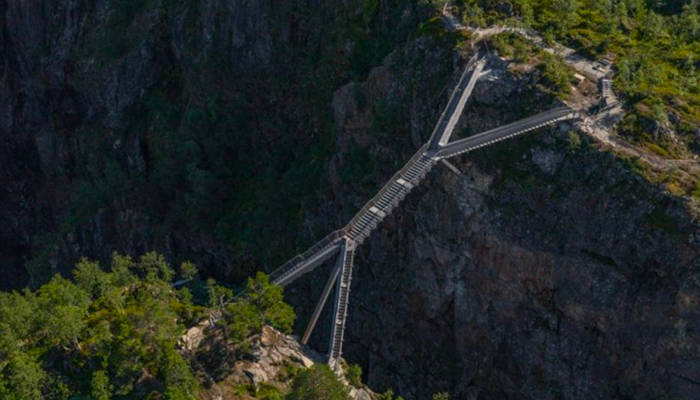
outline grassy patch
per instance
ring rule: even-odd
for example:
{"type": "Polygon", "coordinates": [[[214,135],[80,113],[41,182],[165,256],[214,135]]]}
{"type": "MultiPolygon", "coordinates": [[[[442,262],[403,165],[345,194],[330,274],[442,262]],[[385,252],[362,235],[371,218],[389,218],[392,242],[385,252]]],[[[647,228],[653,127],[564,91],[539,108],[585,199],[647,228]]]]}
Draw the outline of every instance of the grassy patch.
{"type": "Polygon", "coordinates": [[[670,156],[669,152],[665,149],[655,143],[646,143],[646,147],[654,153],[660,156],[667,158],[671,157],[670,156]]]}

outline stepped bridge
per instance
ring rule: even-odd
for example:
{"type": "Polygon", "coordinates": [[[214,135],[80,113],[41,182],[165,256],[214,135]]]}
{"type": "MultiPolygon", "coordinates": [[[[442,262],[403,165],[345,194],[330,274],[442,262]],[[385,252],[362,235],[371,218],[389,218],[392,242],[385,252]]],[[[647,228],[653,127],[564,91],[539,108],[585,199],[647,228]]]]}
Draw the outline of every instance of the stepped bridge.
{"type": "Polygon", "coordinates": [[[578,114],[568,107],[560,107],[493,129],[462,139],[450,142],[450,138],[477,81],[486,63],[485,58],[478,58],[478,54],[469,60],[454,90],[429,139],[408,161],[355,215],[346,226],[329,234],[304,252],[291,259],[270,274],[270,281],[281,286],[289,285],[302,275],[310,272],[337,253],[337,261],[328,279],[302,338],[302,343],[306,345],[333,288],[337,287],[334,303],[334,313],[328,355],[328,364],[337,370],[342,353],[343,336],[348,308],[354,256],[355,250],[392,211],[438,162],[468,152],[562,121],[578,118],[578,114]]]}

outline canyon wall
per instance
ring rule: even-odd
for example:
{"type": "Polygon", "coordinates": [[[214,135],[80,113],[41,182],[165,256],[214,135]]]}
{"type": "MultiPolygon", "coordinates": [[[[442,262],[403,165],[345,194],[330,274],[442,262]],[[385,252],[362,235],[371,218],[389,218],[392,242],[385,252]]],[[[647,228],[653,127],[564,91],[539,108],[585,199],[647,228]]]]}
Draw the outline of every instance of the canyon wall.
{"type": "MultiPolygon", "coordinates": [[[[424,2],[398,1],[293,1],[174,2],[70,1],[59,4],[10,0],[0,14],[0,260],[0,287],[5,289],[40,283],[55,272],[65,273],[81,255],[105,260],[114,250],[135,255],[155,248],[174,262],[190,258],[215,277],[235,283],[256,269],[270,269],[344,223],[428,137],[471,50],[465,37],[441,31],[424,2]]],[[[362,365],[369,385],[378,390],[391,387],[408,399],[428,399],[433,392],[448,391],[455,398],[503,399],[695,398],[700,388],[697,330],[700,322],[700,237],[697,218],[683,202],[644,180],[630,164],[605,151],[566,124],[454,159],[459,175],[439,165],[359,250],[345,344],[345,357],[362,365]]],[[[558,102],[540,90],[538,71],[517,77],[507,73],[501,59],[490,57],[491,73],[477,85],[457,134],[473,134],[551,107],[558,102]]],[[[302,328],[325,281],[322,269],[288,288],[288,296],[298,310],[302,328]]],[[[330,324],[320,322],[312,345],[324,351],[330,324]]]]}
{"type": "Polygon", "coordinates": [[[370,1],[359,5],[344,1],[262,1],[204,2],[147,0],[75,0],[59,3],[10,0],[0,10],[0,201],[0,289],[39,285],[56,272],[66,273],[80,256],[107,260],[114,250],[134,255],[155,248],[175,262],[189,258],[218,278],[237,282],[257,269],[274,267],[308,241],[299,231],[326,229],[309,225],[307,215],[316,215],[325,186],[327,161],[335,148],[331,102],[334,90],[346,82],[363,76],[425,19],[430,7],[411,1],[370,1]]]}
{"type": "MultiPolygon", "coordinates": [[[[700,391],[697,327],[700,322],[700,233],[696,215],[684,202],[643,180],[627,161],[621,160],[566,123],[453,159],[461,174],[457,174],[439,163],[426,180],[379,228],[358,252],[345,345],[346,358],[364,367],[369,384],[376,390],[391,386],[408,399],[422,399],[444,390],[461,399],[694,398],[700,391]]],[[[362,148],[378,165],[377,184],[410,155],[410,150],[396,150],[394,143],[406,143],[403,148],[416,149],[430,129],[430,111],[421,98],[432,96],[430,82],[460,62],[433,48],[437,42],[418,40],[388,58],[385,66],[374,69],[365,83],[348,85],[336,93],[334,104],[339,133],[339,145],[332,172],[353,168],[348,156],[362,148]],[[388,139],[378,126],[376,107],[393,109],[397,119],[388,139]],[[356,99],[373,98],[361,107],[356,99]]],[[[511,76],[498,56],[489,58],[490,75],[478,83],[459,128],[460,134],[477,133],[556,104],[538,89],[538,75],[511,76]]],[[[288,289],[303,313],[310,309],[322,286],[323,273],[288,289]]],[[[356,182],[345,184],[339,178],[334,189],[337,197],[372,194],[356,182]]],[[[328,315],[313,339],[320,350],[325,349],[330,323],[328,315]]]]}

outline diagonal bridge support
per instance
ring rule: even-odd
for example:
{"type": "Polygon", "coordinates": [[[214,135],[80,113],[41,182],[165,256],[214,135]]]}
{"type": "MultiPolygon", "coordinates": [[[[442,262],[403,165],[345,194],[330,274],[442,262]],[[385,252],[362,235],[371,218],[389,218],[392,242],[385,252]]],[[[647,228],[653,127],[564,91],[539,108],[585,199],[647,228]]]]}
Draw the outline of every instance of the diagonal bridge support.
{"type": "Polygon", "coordinates": [[[339,253],[341,255],[337,259],[337,264],[333,269],[326,283],[319,300],[303,335],[301,341],[302,344],[306,345],[311,334],[326,303],[331,291],[335,285],[343,266],[344,258],[341,256],[344,254],[346,245],[345,239],[341,245],[339,253]]]}
{"type": "Polygon", "coordinates": [[[428,144],[428,149],[434,150],[447,144],[462,113],[467,101],[470,96],[477,81],[481,75],[481,72],[485,65],[485,59],[477,59],[478,54],[475,54],[468,62],[461,77],[452,93],[447,105],[443,111],[434,129],[428,144]],[[470,75],[469,79],[466,78],[470,75]]]}
{"type": "Polygon", "coordinates": [[[432,133],[430,138],[386,184],[360,209],[346,226],[330,234],[303,253],[296,256],[270,274],[270,281],[281,286],[286,286],[338,253],[338,258],[302,338],[302,343],[307,343],[333,287],[336,287],[332,333],[329,345],[328,363],[334,368],[338,367],[341,355],[355,250],[398,205],[412,189],[417,187],[436,163],[534,130],[561,121],[579,118],[576,112],[567,107],[559,107],[488,131],[450,142],[451,137],[470,95],[486,64],[485,59],[475,56],[470,59],[432,133]]]}

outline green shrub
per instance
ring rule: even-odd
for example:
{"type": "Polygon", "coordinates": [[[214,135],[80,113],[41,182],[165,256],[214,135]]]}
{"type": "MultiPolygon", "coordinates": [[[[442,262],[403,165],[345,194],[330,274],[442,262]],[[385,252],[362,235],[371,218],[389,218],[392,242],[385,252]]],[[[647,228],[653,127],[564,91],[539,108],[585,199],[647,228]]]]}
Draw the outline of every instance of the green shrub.
{"type": "Polygon", "coordinates": [[[281,391],[278,387],[268,384],[264,383],[260,383],[255,390],[254,394],[256,399],[265,400],[282,400],[283,396],[281,391]]]}
{"type": "Polygon", "coordinates": [[[259,332],[264,324],[268,324],[286,333],[291,331],[296,316],[292,307],[284,302],[282,288],[269,282],[269,276],[259,271],[254,277],[248,279],[246,295],[239,299],[226,305],[224,312],[224,317],[228,333],[234,341],[240,342],[252,334],[259,332]]]}
{"type": "Polygon", "coordinates": [[[668,151],[657,144],[655,143],[646,143],[646,147],[658,155],[667,158],[671,157],[668,151]]]}
{"type": "Polygon", "coordinates": [[[0,399],[78,398],[90,396],[95,399],[124,398],[138,397],[145,388],[142,378],[147,373],[157,385],[152,389],[152,396],[165,399],[192,399],[198,390],[198,384],[188,364],[175,349],[176,342],[186,327],[183,323],[196,307],[186,295],[182,297],[171,287],[172,269],[159,254],[149,253],[136,260],[114,254],[110,272],[102,270],[98,264],[85,259],[80,261],[74,271],[75,283],[58,275],[35,291],[0,293],[0,361],[0,392],[0,399]]]}
{"type": "Polygon", "coordinates": [[[697,199],[700,200],[700,179],[696,180],[694,187],[691,192],[691,195],[697,199]]]}
{"type": "Polygon", "coordinates": [[[113,385],[110,384],[108,374],[103,370],[98,370],[93,373],[91,383],[91,395],[94,400],[108,400],[111,398],[113,390],[113,385]]]}
{"type": "Polygon", "coordinates": [[[357,387],[362,387],[362,370],[360,366],[356,364],[349,364],[345,370],[345,376],[351,385],[357,387]]]}
{"type": "Polygon", "coordinates": [[[540,64],[539,68],[542,73],[546,86],[556,95],[560,97],[565,97],[571,92],[571,82],[573,75],[569,67],[562,61],[556,57],[547,54],[544,59],[542,64],[540,64]]]}
{"type": "Polygon", "coordinates": [[[580,136],[574,131],[569,131],[568,134],[568,148],[569,152],[573,153],[578,151],[580,150],[582,146],[582,142],[580,136]]]}
{"type": "Polygon", "coordinates": [[[291,391],[288,396],[288,400],[349,400],[348,392],[346,388],[338,379],[332,370],[326,364],[314,364],[311,368],[301,371],[295,378],[293,382],[291,391]]]}
{"type": "Polygon", "coordinates": [[[382,400],[404,400],[402,396],[400,396],[394,397],[394,393],[392,389],[387,389],[384,393],[379,395],[379,399],[382,400]]]}

